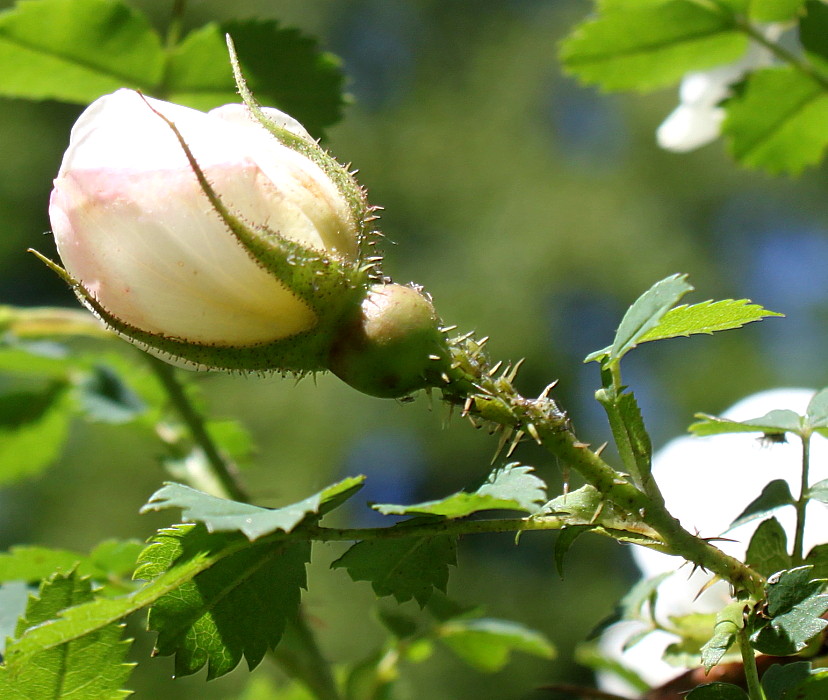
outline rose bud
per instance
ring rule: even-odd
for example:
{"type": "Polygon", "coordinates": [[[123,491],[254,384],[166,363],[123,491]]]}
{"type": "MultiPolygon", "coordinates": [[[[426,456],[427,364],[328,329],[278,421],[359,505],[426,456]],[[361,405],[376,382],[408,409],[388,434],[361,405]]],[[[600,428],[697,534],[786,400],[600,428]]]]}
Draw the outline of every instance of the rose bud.
{"type": "Polygon", "coordinates": [[[369,211],[362,192],[349,173],[324,152],[297,121],[273,108],[264,110],[267,121],[259,122],[244,105],[227,105],[207,113],[143,97],[132,90],[119,90],[92,103],[77,120],[52,193],[49,211],[57,247],[65,269],[49,264],[72,285],[82,302],[115,332],[168,362],[192,368],[307,372],[326,368],[332,344],[344,320],[352,318],[369,286],[371,266],[362,260],[369,211]]]}

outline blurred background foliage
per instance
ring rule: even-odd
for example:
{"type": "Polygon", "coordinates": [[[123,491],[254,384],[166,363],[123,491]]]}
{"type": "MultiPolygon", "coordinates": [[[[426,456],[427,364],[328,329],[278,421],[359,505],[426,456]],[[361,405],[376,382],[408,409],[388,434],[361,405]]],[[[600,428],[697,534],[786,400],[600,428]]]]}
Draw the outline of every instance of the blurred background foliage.
{"type": "MultiPolygon", "coordinates": [[[[824,351],[828,337],[828,202],[824,167],[792,181],[739,171],[718,143],[686,156],[658,150],[653,131],[675,104],[674,90],[647,96],[608,96],[580,86],[560,72],[555,45],[590,8],[583,0],[338,0],[190,0],[184,29],[215,19],[275,18],[319,38],[324,47],[341,56],[352,100],[341,123],[328,130],[327,146],[343,161],[353,163],[374,204],[381,205],[387,275],[426,286],[446,322],[490,336],[489,350],[496,359],[527,358],[517,385],[529,395],[560,378],[556,393],[584,439],[599,444],[609,436],[592,394],[599,385],[596,365],[582,365],[584,355],[607,344],[626,306],[653,282],[674,272],[687,272],[699,291],[691,300],[744,296],[787,315],[732,334],[659,343],[640,350],[627,360],[625,380],[634,387],[657,446],[684,430],[696,410],[716,413],[747,393],[778,385],[825,386],[824,351]]],[[[239,419],[254,435],[255,451],[244,463],[244,477],[261,505],[299,499],[344,475],[367,473],[367,487],[355,501],[415,502],[477,485],[486,477],[496,443],[424,397],[405,405],[360,396],[331,376],[303,381],[203,374],[195,376],[211,416],[239,419]]],[[[554,572],[551,535],[526,535],[516,548],[510,535],[463,540],[448,592],[465,603],[483,604],[493,616],[516,619],[548,634],[561,651],[553,662],[520,656],[495,676],[478,675],[444,652],[406,671],[401,690],[404,698],[543,698],[550,693],[533,689],[551,682],[592,682],[572,661],[572,648],[607,613],[635,575],[623,548],[596,538],[583,538],[569,555],[565,581],[554,572]]],[[[138,509],[164,478],[158,440],[146,429],[74,422],[60,460],[43,474],[0,493],[1,544],[36,543],[85,551],[107,536],[145,538],[169,521],[169,513],[138,516],[138,509]]],[[[80,105],[2,99],[0,103],[0,304],[76,306],[72,293],[24,249],[32,245],[49,254],[48,194],[80,105]]],[[[323,544],[316,547],[305,604],[331,659],[355,661],[383,639],[369,585],[351,583],[344,571],[326,571],[343,547],[323,544]]],[[[244,668],[207,685],[201,675],[170,683],[171,658],[142,663],[128,685],[142,697],[239,698],[248,675],[244,668]]],[[[537,468],[553,489],[562,486],[557,464],[525,445],[515,456],[537,468]]],[[[171,1],[133,0],[162,29],[169,18],[171,1]]],[[[134,620],[135,658],[146,659],[152,641],[134,620]]],[[[352,505],[350,524],[378,524],[378,515],[352,505]]],[[[124,344],[122,355],[141,363],[135,351],[124,344]]],[[[274,673],[267,662],[256,674],[274,673]]]]}

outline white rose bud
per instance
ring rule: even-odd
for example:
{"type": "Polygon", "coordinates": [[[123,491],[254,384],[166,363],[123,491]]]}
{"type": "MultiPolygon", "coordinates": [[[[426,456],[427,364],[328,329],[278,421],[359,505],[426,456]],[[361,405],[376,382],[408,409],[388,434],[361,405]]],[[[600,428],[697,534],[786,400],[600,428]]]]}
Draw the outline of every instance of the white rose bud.
{"type": "Polygon", "coordinates": [[[326,367],[329,349],[339,324],[360,304],[369,284],[368,265],[363,264],[361,246],[367,209],[362,192],[350,175],[321,149],[298,122],[276,110],[264,110],[275,126],[276,136],[258,122],[244,105],[227,105],[207,113],[147,98],[131,90],[119,90],[92,103],[76,122],[52,194],[49,212],[57,246],[66,271],[57,270],[72,284],[80,299],[113,330],[161,358],[182,366],[247,370],[312,371],[326,367]]]}

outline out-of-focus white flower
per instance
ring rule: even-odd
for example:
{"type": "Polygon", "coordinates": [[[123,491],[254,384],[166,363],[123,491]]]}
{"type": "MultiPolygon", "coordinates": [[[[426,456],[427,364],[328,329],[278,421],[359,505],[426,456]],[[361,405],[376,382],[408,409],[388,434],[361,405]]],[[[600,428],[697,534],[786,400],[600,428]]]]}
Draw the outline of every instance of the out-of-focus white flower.
{"type": "MultiPolygon", "coordinates": [[[[726,536],[730,541],[719,541],[714,544],[726,553],[743,560],[751,536],[762,519],[758,519],[728,531],[728,527],[772,479],[785,479],[796,497],[800,489],[802,450],[800,441],[793,439],[786,443],[769,443],[757,438],[756,434],[744,433],[700,438],[689,436],[673,440],[655,455],[652,471],[664,495],[667,508],[690,531],[706,537],[726,536]]],[[[632,554],[645,579],[667,572],[673,572],[659,587],[655,615],[658,620],[665,621],[671,616],[717,612],[730,600],[728,584],[720,581],[699,593],[710,580],[711,575],[698,569],[694,572],[678,558],[641,547],[635,547],[632,554]]],[[[624,652],[621,647],[631,635],[643,629],[643,624],[626,620],[608,629],[601,639],[601,651],[632,669],[653,686],[659,686],[686,671],[662,661],[663,651],[678,638],[660,630],[624,652]]],[[[755,394],[739,402],[722,414],[726,418],[739,421],[760,417],[775,409],[789,409],[803,415],[815,391],[806,389],[776,389],[755,394]]],[[[825,541],[828,530],[828,509],[822,503],[808,504],[805,553],[814,545],[825,541]]],[[[828,441],[815,434],[812,439],[810,479],[812,483],[828,477],[828,441]]],[[[773,514],[785,529],[789,543],[793,541],[796,517],[793,508],[782,508],[773,514]]],[[[631,693],[632,689],[615,676],[600,674],[601,688],[618,694],[631,693]]]]}
{"type": "MultiPolygon", "coordinates": [[[[716,67],[710,70],[687,73],[684,77],[679,88],[679,105],[659,126],[656,133],[657,142],[664,149],[676,152],[688,152],[712,142],[718,137],[725,112],[719,105],[730,93],[731,86],[740,80],[751,70],[768,65],[772,62],[772,54],[765,48],[752,41],[747,53],[737,62],[716,67]]],[[[782,33],[781,25],[771,24],[762,31],[769,40],[776,40],[782,33]]]]}
{"type": "MultiPolygon", "coordinates": [[[[262,126],[243,105],[227,105],[207,113],[147,98],[129,90],[119,90],[92,103],[76,122],[51,197],[50,214],[57,247],[65,267],[88,304],[91,298],[100,308],[94,311],[123,335],[165,359],[192,365],[215,366],[216,349],[235,350],[269,346],[313,329],[321,323],[319,306],[267,263],[270,255],[283,261],[282,270],[309,257],[356,269],[359,255],[359,225],[352,204],[321,166],[300,149],[287,146],[262,126]],[[174,123],[221,202],[254,233],[255,245],[244,244],[210,202],[171,127],[153,109],[174,123]]],[[[277,110],[265,109],[268,118],[312,149],[319,147],[297,121],[277,110]]],[[[227,360],[226,366],[244,365],[244,361],[227,360]]],[[[321,293],[331,292],[320,282],[321,293]]]]}

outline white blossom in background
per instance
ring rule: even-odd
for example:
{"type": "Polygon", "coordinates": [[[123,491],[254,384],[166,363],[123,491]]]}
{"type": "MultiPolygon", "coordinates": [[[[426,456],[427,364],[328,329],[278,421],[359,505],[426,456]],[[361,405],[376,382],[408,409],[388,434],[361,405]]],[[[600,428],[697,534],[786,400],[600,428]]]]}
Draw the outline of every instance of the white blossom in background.
{"type": "MultiPolygon", "coordinates": [[[[679,519],[685,528],[704,537],[724,536],[732,540],[714,543],[724,552],[743,560],[751,536],[763,519],[758,519],[728,531],[728,527],[772,479],[786,479],[795,498],[800,492],[802,449],[798,438],[785,443],[770,443],[757,438],[756,432],[702,437],[687,436],[673,440],[654,456],[653,473],[664,495],[668,510],[679,519]]],[[[645,580],[666,572],[673,572],[659,587],[655,615],[664,624],[670,616],[718,612],[729,600],[729,584],[719,581],[698,595],[712,575],[700,570],[694,572],[678,558],[641,547],[634,547],[633,556],[645,580]]],[[[624,652],[622,646],[630,636],[644,628],[643,622],[625,621],[612,626],[602,636],[600,644],[603,653],[633,670],[654,688],[684,673],[687,668],[671,666],[662,660],[664,649],[679,638],[666,632],[654,632],[624,652]]],[[[723,417],[739,421],[760,417],[775,409],[790,409],[803,416],[815,390],[786,388],[762,392],[744,399],[723,413],[723,417]]],[[[828,507],[818,502],[808,504],[805,552],[828,539],[828,507]]],[[[815,434],[811,442],[810,483],[828,478],[828,441],[815,434]]],[[[617,694],[634,696],[633,689],[614,675],[599,674],[600,688],[617,694]]],[[[795,512],[791,506],[773,513],[787,533],[789,550],[794,538],[795,512]]]]}
{"type": "MultiPolygon", "coordinates": [[[[755,42],[751,42],[749,49],[739,61],[704,71],[692,72],[685,75],[679,87],[679,105],[657,129],[656,138],[659,145],[666,150],[682,153],[692,151],[713,141],[719,136],[726,111],[718,105],[730,94],[731,86],[741,80],[749,71],[772,64],[771,52],[755,42]]],[[[762,30],[767,39],[774,41],[782,34],[782,25],[772,24],[762,30]]]]}

